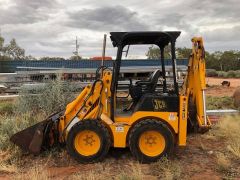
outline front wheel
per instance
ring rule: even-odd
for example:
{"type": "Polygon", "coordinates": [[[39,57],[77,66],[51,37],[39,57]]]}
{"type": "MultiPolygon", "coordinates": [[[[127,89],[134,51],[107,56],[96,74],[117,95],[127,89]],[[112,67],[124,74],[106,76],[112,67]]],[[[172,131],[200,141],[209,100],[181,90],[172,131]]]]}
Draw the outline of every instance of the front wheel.
{"type": "Polygon", "coordinates": [[[141,121],[134,126],[130,133],[129,138],[129,146],[132,153],[134,157],[140,161],[140,162],[145,163],[155,162],[163,156],[171,153],[173,149],[174,145],[174,138],[172,133],[170,129],[164,124],[158,120],[152,119],[149,119],[141,121]]]}
{"type": "Polygon", "coordinates": [[[66,143],[67,150],[70,155],[78,161],[82,163],[94,162],[98,162],[103,160],[103,159],[106,155],[107,154],[111,144],[111,139],[108,131],[106,127],[98,120],[83,120],[74,125],[71,129],[68,135],[66,143]]]}

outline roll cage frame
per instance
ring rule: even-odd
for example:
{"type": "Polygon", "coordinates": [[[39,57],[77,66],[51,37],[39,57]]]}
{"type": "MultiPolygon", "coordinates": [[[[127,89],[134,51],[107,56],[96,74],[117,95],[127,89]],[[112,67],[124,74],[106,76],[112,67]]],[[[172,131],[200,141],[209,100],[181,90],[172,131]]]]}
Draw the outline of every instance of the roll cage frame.
{"type": "Polygon", "coordinates": [[[160,56],[162,72],[163,84],[163,92],[165,93],[167,89],[166,79],[166,75],[164,57],[164,50],[166,46],[170,43],[171,47],[171,55],[172,67],[174,83],[174,94],[178,95],[179,93],[178,84],[176,74],[176,59],[175,46],[176,40],[179,36],[181,32],[179,31],[151,31],[149,32],[110,32],[110,36],[113,46],[113,47],[117,47],[117,53],[116,60],[113,65],[113,71],[111,87],[111,96],[110,100],[111,108],[111,119],[114,120],[114,107],[115,95],[118,82],[121,64],[122,59],[122,55],[124,47],[128,45],[137,45],[152,44],[157,45],[160,49],[160,56]]]}

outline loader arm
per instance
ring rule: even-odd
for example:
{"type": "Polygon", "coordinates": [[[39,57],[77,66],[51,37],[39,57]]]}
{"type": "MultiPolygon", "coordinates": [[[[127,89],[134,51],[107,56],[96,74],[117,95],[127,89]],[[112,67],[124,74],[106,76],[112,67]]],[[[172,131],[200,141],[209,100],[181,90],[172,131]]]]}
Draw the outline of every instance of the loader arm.
{"type": "Polygon", "coordinates": [[[200,37],[194,37],[192,40],[192,52],[190,56],[189,61],[187,75],[186,75],[181,94],[187,96],[188,98],[189,111],[191,111],[191,108],[194,108],[194,116],[196,117],[190,117],[190,123],[191,123],[198,126],[198,128],[207,128],[211,126],[211,123],[206,114],[206,108],[205,93],[206,85],[205,74],[206,70],[205,65],[205,52],[202,38],[200,37]]]}

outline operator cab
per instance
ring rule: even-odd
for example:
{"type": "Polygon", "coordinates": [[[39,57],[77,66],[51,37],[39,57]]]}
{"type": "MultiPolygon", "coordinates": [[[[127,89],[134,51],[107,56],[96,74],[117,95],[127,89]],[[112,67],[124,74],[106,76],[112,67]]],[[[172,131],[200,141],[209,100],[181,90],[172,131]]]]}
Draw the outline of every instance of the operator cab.
{"type": "Polygon", "coordinates": [[[179,98],[178,97],[178,86],[176,76],[176,66],[175,43],[177,38],[181,33],[177,31],[173,32],[155,32],[111,32],[111,38],[113,46],[118,48],[117,52],[117,56],[114,65],[113,77],[111,87],[111,117],[114,121],[114,116],[123,115],[131,116],[134,112],[141,111],[164,111],[164,109],[170,109],[173,111],[177,111],[179,98]],[[121,86],[120,79],[121,81],[120,75],[122,67],[121,66],[123,59],[123,54],[124,52],[128,53],[130,46],[140,47],[141,44],[146,46],[154,45],[159,47],[159,51],[160,56],[158,60],[159,62],[159,67],[155,67],[155,69],[145,80],[141,80],[135,81],[129,78],[129,92],[128,96],[124,97],[118,97],[117,93],[120,85],[121,86]],[[172,80],[167,85],[167,80],[165,64],[164,50],[169,44],[171,48],[171,56],[172,80]],[[128,98],[131,97],[131,103],[124,108],[120,108],[122,112],[117,112],[117,110],[114,110],[114,106],[119,106],[119,99],[128,98]],[[159,84],[161,87],[161,91],[158,90],[159,84]]]}

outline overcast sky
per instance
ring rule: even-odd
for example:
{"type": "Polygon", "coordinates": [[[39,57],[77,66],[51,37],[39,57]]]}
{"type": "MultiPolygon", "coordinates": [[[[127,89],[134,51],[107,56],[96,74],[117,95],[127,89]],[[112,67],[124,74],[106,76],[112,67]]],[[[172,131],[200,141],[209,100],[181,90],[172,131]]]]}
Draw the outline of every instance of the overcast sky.
{"type": "MultiPolygon", "coordinates": [[[[103,34],[112,31],[142,31],[149,30],[153,31],[164,30],[178,30],[182,31],[181,37],[177,41],[177,46],[182,47],[191,47],[190,40],[192,36],[203,36],[205,43],[205,49],[209,51],[234,49],[239,51],[240,47],[240,0],[139,0],[123,0],[119,1],[101,0],[0,0],[0,26],[2,35],[8,43],[11,38],[16,38],[18,43],[26,50],[26,55],[30,54],[37,57],[44,56],[57,56],[70,57],[75,48],[75,37],[79,36],[80,54],[85,57],[101,55],[101,51],[103,34]]],[[[108,48],[107,55],[114,55],[115,52],[111,46],[110,39],[108,39],[108,48]]]]}

